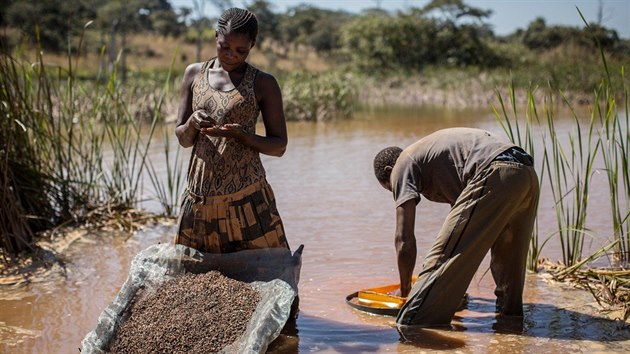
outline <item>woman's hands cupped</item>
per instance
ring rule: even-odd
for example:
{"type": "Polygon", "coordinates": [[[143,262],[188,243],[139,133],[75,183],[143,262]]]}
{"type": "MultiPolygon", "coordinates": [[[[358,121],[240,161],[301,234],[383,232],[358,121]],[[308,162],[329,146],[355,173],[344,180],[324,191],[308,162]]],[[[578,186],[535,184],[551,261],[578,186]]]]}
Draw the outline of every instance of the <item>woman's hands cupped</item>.
{"type": "Polygon", "coordinates": [[[227,123],[229,124],[217,125],[211,127],[203,128],[200,132],[203,134],[210,136],[217,137],[240,138],[244,136],[245,132],[241,124],[234,123],[227,123]]]}
{"type": "Polygon", "coordinates": [[[215,127],[217,124],[216,120],[210,117],[208,113],[204,110],[196,110],[191,116],[190,120],[195,129],[201,131],[208,128],[215,127]]]}

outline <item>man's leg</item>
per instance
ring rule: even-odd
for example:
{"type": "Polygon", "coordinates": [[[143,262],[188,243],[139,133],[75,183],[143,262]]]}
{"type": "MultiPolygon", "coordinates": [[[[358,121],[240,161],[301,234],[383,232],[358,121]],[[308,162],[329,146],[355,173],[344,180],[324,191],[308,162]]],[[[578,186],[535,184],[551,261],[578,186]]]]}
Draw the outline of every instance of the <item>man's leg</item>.
{"type": "Polygon", "coordinates": [[[448,325],[479,265],[506,225],[521,205],[521,201],[529,191],[529,175],[522,174],[520,164],[508,162],[495,162],[473,179],[464,190],[450,212],[431,249],[423,262],[423,267],[408,297],[407,301],[399,313],[396,322],[400,325],[438,326],[448,325]]]}
{"type": "Polygon", "coordinates": [[[539,195],[538,181],[534,170],[530,166],[531,186],[531,191],[528,198],[524,199],[520,209],[516,212],[509,222],[501,236],[496,240],[491,249],[491,262],[490,267],[496,285],[495,294],[497,298],[497,312],[511,316],[523,316],[523,306],[522,296],[525,279],[527,256],[537,210],[539,195]]]}

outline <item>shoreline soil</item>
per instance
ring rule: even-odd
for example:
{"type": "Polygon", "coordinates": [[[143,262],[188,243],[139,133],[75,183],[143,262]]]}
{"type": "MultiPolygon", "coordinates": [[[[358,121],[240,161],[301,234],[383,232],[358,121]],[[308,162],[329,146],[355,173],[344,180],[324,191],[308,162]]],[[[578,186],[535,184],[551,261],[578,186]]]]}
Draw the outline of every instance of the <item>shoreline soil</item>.
{"type": "MultiPolygon", "coordinates": [[[[420,78],[396,79],[391,79],[380,82],[369,80],[362,86],[358,93],[358,101],[361,106],[372,107],[400,106],[409,107],[440,107],[454,109],[483,108],[500,107],[499,94],[505,103],[509,103],[510,91],[507,83],[503,85],[486,82],[481,75],[479,78],[471,78],[445,84],[440,83],[435,78],[429,81],[420,78]]],[[[592,94],[573,92],[566,92],[563,98],[555,94],[554,102],[562,102],[573,107],[587,106],[593,103],[592,94]]],[[[527,107],[530,94],[526,89],[514,88],[514,96],[517,107],[527,107]]],[[[537,104],[542,104],[546,99],[548,95],[543,89],[537,89],[532,92],[534,100],[537,104]]]]}

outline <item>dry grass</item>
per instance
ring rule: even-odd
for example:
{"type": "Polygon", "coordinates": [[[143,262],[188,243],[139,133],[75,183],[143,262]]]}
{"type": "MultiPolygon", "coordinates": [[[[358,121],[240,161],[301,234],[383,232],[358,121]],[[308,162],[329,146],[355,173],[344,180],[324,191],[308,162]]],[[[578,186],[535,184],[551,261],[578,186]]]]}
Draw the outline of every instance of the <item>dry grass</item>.
{"type": "Polygon", "coordinates": [[[551,274],[554,280],[572,285],[578,288],[588,290],[593,296],[602,309],[612,313],[616,313],[619,320],[626,322],[630,319],[630,270],[626,269],[598,268],[592,268],[587,266],[583,266],[579,268],[566,267],[559,263],[553,263],[547,260],[541,260],[540,264],[542,269],[551,274]]]}
{"type": "MultiPolygon", "coordinates": [[[[173,62],[173,72],[178,75],[183,72],[187,65],[196,61],[196,44],[186,42],[183,38],[167,37],[149,34],[131,35],[127,38],[127,54],[125,59],[128,70],[132,72],[153,73],[158,73],[167,71],[173,62]]],[[[250,63],[267,71],[290,71],[303,70],[311,72],[322,72],[330,69],[330,64],[313,49],[304,47],[292,47],[287,50],[274,43],[265,42],[253,49],[249,58],[250,63]]],[[[97,73],[107,53],[102,54],[98,46],[96,34],[92,33],[88,36],[88,50],[84,50],[79,60],[80,72],[93,74],[97,73]]],[[[61,67],[67,67],[68,63],[67,53],[45,53],[44,57],[47,65],[61,67]]],[[[202,44],[201,61],[206,60],[216,55],[216,45],[214,41],[207,41],[202,44]]],[[[34,62],[38,56],[34,48],[29,48],[24,54],[29,62],[34,62]]]]}

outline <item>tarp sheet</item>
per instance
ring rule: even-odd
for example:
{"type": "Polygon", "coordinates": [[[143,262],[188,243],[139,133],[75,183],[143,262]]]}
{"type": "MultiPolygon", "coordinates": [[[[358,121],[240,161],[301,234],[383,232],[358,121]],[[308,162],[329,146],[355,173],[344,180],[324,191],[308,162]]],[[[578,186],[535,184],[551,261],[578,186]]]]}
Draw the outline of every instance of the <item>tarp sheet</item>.
{"type": "Polygon", "coordinates": [[[250,250],[224,254],[203,253],[183,245],[167,244],[160,244],[151,246],[137,254],[132,261],[128,276],[112,303],[106,307],[98,318],[96,327],[87,334],[81,343],[81,353],[107,353],[117,330],[128,316],[128,309],[139,289],[153,290],[165,281],[184,273],[202,273],[215,270],[232,279],[249,283],[260,292],[261,298],[249,322],[246,330],[240,339],[223,350],[224,353],[264,353],[271,342],[279,335],[291,312],[291,306],[297,294],[303,245],[292,254],[289,250],[277,248],[250,250]]]}

